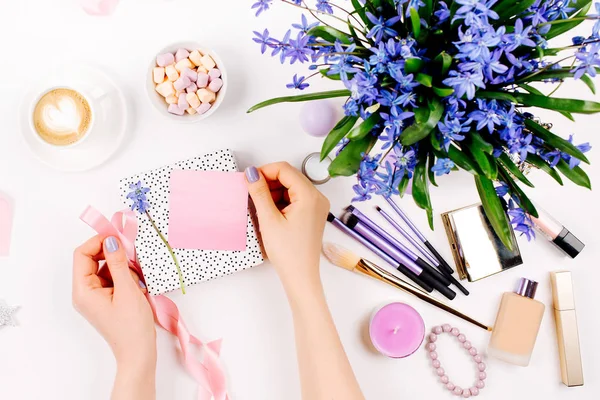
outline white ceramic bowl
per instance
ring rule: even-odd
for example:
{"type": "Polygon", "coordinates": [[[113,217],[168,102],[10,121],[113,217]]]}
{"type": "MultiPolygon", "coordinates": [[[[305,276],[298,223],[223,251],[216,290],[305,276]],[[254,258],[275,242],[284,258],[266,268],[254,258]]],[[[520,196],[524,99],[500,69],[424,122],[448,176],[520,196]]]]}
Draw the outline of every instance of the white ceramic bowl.
{"type": "Polygon", "coordinates": [[[156,110],[164,116],[174,121],[185,123],[191,123],[203,120],[211,116],[219,107],[224,99],[228,85],[228,77],[223,63],[220,57],[213,51],[202,46],[195,42],[178,42],[170,45],[157,52],[153,57],[150,63],[147,74],[146,83],[146,88],[150,101],[156,110]],[[186,113],[181,116],[172,114],[168,112],[168,105],[165,100],[155,89],[156,85],[153,80],[153,68],[157,67],[156,60],[156,56],[169,52],[174,54],[179,48],[184,48],[190,51],[197,50],[204,54],[210,55],[215,62],[217,68],[221,71],[223,83],[222,87],[216,95],[216,99],[209,111],[201,115],[196,114],[192,115],[186,113]]]}

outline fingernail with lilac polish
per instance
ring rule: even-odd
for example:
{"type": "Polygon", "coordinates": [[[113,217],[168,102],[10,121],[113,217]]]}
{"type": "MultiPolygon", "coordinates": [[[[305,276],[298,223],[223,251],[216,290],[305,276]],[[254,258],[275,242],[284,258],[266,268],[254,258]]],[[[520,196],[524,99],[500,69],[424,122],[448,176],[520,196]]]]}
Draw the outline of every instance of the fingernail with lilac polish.
{"type": "Polygon", "coordinates": [[[140,288],[143,289],[147,289],[147,287],[145,283],[144,284],[143,280],[140,279],[138,282],[140,288]]]}
{"type": "Polygon", "coordinates": [[[112,237],[108,237],[105,241],[105,246],[106,250],[110,253],[112,253],[116,252],[119,248],[118,242],[117,241],[115,237],[111,236],[112,237]]]}
{"type": "Polygon", "coordinates": [[[252,166],[248,168],[247,168],[245,172],[248,182],[253,183],[257,182],[260,178],[259,172],[258,171],[256,167],[252,166]]]}

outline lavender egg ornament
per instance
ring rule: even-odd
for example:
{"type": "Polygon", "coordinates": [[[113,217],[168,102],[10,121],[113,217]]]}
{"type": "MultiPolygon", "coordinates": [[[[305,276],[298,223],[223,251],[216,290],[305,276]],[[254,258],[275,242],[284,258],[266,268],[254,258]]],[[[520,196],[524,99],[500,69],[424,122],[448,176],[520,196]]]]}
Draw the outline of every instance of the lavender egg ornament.
{"type": "Polygon", "coordinates": [[[303,130],[308,134],[315,137],[321,137],[325,136],[333,129],[337,122],[338,118],[338,110],[330,101],[324,100],[306,102],[302,107],[300,113],[300,124],[303,130]]]}

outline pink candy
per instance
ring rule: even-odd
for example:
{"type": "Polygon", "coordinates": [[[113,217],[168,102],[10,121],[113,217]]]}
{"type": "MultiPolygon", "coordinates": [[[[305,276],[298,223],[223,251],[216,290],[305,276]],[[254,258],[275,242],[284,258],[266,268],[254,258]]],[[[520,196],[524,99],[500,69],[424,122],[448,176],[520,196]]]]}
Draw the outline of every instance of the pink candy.
{"type": "Polygon", "coordinates": [[[175,55],[175,61],[178,62],[189,57],[190,53],[185,49],[182,48],[178,49],[175,55]]]}
{"type": "Polygon", "coordinates": [[[174,82],[174,86],[177,91],[182,91],[191,85],[191,80],[186,76],[182,76],[174,82]]]}
{"type": "Polygon", "coordinates": [[[219,91],[223,85],[223,81],[219,78],[216,78],[211,81],[208,87],[211,91],[215,92],[215,93],[219,91]]]}
{"type": "Polygon", "coordinates": [[[168,108],[168,111],[169,113],[181,116],[184,115],[185,111],[185,110],[181,108],[176,104],[170,104],[168,108]]]}
{"type": "Polygon", "coordinates": [[[198,75],[196,83],[198,88],[205,88],[208,86],[209,80],[209,75],[205,73],[201,72],[197,74],[198,75]]]}
{"type": "Polygon", "coordinates": [[[221,71],[217,68],[212,68],[208,73],[209,76],[211,80],[222,77],[221,76],[221,71]]]}
{"type": "Polygon", "coordinates": [[[189,93],[195,93],[198,89],[196,83],[192,82],[186,89],[186,92],[189,93]]]}
{"type": "Polygon", "coordinates": [[[189,108],[189,104],[186,98],[186,94],[183,94],[183,93],[179,95],[178,106],[183,110],[185,110],[189,108]]]}
{"type": "Polygon", "coordinates": [[[185,76],[189,78],[191,82],[196,82],[198,77],[198,74],[194,71],[188,68],[183,68],[181,71],[181,76],[185,76]]]}
{"type": "Polygon", "coordinates": [[[174,63],[175,61],[175,56],[170,53],[166,53],[161,55],[157,56],[156,62],[159,67],[165,67],[174,63]]]}
{"type": "Polygon", "coordinates": [[[209,103],[202,103],[196,110],[199,115],[201,115],[207,112],[213,106],[209,103]]]}

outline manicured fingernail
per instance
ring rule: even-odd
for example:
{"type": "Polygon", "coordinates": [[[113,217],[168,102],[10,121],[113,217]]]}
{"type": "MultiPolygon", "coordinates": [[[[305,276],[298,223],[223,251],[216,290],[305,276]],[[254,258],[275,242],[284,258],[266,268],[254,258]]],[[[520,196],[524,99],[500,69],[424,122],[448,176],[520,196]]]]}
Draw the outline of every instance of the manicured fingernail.
{"type": "Polygon", "coordinates": [[[250,183],[254,183],[260,179],[260,176],[258,171],[256,167],[252,166],[245,170],[246,177],[247,179],[250,183]]]}
{"type": "Polygon", "coordinates": [[[111,236],[105,239],[105,246],[106,250],[110,253],[112,253],[116,252],[119,248],[118,242],[117,242],[116,238],[111,236]]]}
{"type": "Polygon", "coordinates": [[[138,282],[139,285],[141,289],[146,289],[147,287],[145,283],[140,279],[138,282]]]}

